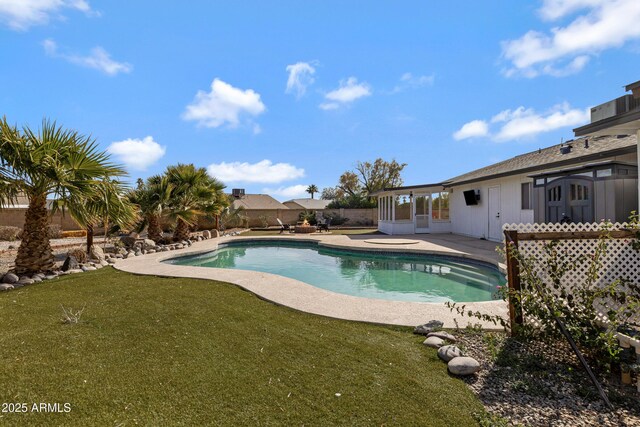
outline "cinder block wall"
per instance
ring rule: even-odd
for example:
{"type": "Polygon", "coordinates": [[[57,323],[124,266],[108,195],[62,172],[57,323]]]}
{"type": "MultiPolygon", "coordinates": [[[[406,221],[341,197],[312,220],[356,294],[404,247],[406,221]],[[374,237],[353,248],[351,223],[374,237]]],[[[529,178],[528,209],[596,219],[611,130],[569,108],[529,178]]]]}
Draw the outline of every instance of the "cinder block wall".
{"type": "MultiPolygon", "coordinates": [[[[11,226],[23,228],[25,215],[27,208],[7,208],[0,210],[0,226],[11,226]]],[[[74,230],[82,229],[73,219],[70,214],[67,213],[64,215],[59,211],[50,216],[50,223],[59,225],[63,231],[74,230]]]]}

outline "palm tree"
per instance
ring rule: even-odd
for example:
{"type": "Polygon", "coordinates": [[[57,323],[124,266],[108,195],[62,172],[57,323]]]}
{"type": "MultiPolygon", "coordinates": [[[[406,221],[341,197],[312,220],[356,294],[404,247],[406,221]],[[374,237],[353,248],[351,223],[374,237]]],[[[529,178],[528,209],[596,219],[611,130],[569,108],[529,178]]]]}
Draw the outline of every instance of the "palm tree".
{"type": "Polygon", "coordinates": [[[87,253],[90,253],[93,243],[94,227],[101,224],[105,229],[105,235],[110,223],[124,228],[134,225],[138,218],[138,208],[126,196],[126,187],[122,182],[114,179],[105,178],[96,183],[94,194],[87,197],[80,197],[72,196],[65,200],[61,200],[54,204],[54,210],[57,208],[68,209],[70,214],[78,224],[87,229],[87,253]]]}
{"type": "Polygon", "coordinates": [[[139,225],[140,231],[147,225],[149,239],[159,242],[163,239],[163,231],[161,225],[161,219],[163,210],[168,204],[171,198],[173,187],[169,182],[167,176],[156,175],[146,179],[148,180],[128,195],[132,203],[138,205],[142,217],[142,221],[139,225]]]}
{"type": "Polygon", "coordinates": [[[226,186],[215,178],[209,176],[205,168],[197,168],[192,164],[179,164],[175,166],[169,166],[166,172],[167,180],[173,187],[172,195],[168,204],[169,216],[176,220],[176,227],[174,231],[174,240],[179,241],[186,240],[189,236],[189,227],[197,223],[197,219],[202,216],[214,217],[221,214],[224,208],[228,206],[228,199],[223,191],[226,186]]]}
{"type": "Polygon", "coordinates": [[[306,192],[310,194],[312,199],[314,198],[314,194],[318,192],[319,192],[319,190],[317,186],[313,184],[312,184],[307,187],[306,192]]]}
{"type": "Polygon", "coordinates": [[[20,132],[16,126],[10,126],[4,116],[0,123],[0,206],[11,204],[15,201],[17,192],[21,192],[30,200],[25,216],[22,239],[15,262],[15,270],[17,274],[27,274],[53,269],[54,261],[48,235],[49,215],[47,209],[47,196],[52,195],[61,200],[92,198],[95,194],[98,185],[104,178],[117,178],[126,174],[122,167],[109,162],[109,156],[104,152],[98,151],[95,141],[74,131],[65,129],[45,119],[40,130],[35,132],[25,125],[20,132]]]}

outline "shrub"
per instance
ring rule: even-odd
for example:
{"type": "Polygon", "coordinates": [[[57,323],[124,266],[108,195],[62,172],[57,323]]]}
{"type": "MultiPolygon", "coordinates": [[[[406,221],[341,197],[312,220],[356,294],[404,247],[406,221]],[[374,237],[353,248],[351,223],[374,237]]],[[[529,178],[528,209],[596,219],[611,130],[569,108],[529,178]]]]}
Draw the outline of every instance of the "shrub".
{"type": "Polygon", "coordinates": [[[84,230],[70,230],[68,231],[62,231],[60,235],[61,235],[62,238],[77,237],[86,237],[88,231],[84,230]]]}
{"type": "Polygon", "coordinates": [[[269,225],[268,217],[265,215],[260,215],[258,218],[263,228],[267,228],[269,225]]]}
{"type": "Polygon", "coordinates": [[[311,225],[316,225],[317,221],[315,212],[304,211],[299,214],[299,221],[303,221],[305,220],[311,225]]]}
{"type": "Polygon", "coordinates": [[[18,239],[22,230],[20,228],[11,226],[0,226],[0,240],[5,241],[14,241],[18,239]]]}
{"type": "Polygon", "coordinates": [[[348,221],[349,221],[349,218],[343,217],[340,214],[336,213],[324,213],[323,215],[325,219],[326,219],[330,220],[330,224],[336,226],[342,225],[348,221]]]}
{"type": "Polygon", "coordinates": [[[81,248],[74,248],[70,250],[69,250],[67,254],[68,256],[72,256],[76,258],[76,259],[79,263],[83,263],[87,261],[88,258],[85,250],[81,248]]]}
{"type": "MultiPolygon", "coordinates": [[[[573,256],[560,247],[560,241],[554,240],[544,245],[542,258],[526,257],[510,243],[510,255],[519,264],[521,291],[512,290],[505,286],[498,291],[505,302],[510,300],[527,316],[527,322],[512,331],[521,336],[534,337],[544,342],[554,343],[563,336],[557,321],[562,322],[582,351],[603,369],[607,370],[610,364],[618,362],[621,349],[615,336],[617,331],[629,324],[640,308],[640,286],[627,279],[621,278],[600,286],[598,284],[611,235],[606,231],[599,240],[594,254],[573,256]],[[577,283],[572,282],[570,287],[566,286],[565,275],[580,269],[588,272],[577,283]],[[600,316],[604,317],[605,328],[600,316]]],[[[499,316],[494,316],[468,310],[453,303],[445,303],[452,311],[508,327],[508,320],[499,316]]],[[[608,230],[606,223],[603,229],[608,230]]],[[[632,224],[635,229],[640,228],[632,224]]]]}
{"type": "Polygon", "coordinates": [[[61,226],[57,224],[50,224],[48,227],[48,232],[49,238],[54,239],[60,238],[62,237],[62,233],[61,226]]]}

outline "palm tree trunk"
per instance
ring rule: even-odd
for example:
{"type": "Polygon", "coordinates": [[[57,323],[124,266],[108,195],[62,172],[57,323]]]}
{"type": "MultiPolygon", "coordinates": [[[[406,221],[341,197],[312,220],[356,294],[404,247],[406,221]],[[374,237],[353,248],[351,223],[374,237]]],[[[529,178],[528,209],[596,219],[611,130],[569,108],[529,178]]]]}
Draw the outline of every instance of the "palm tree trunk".
{"type": "Polygon", "coordinates": [[[175,241],[182,241],[188,239],[189,235],[189,227],[188,223],[181,218],[178,218],[176,228],[174,232],[174,236],[173,237],[175,241]]]}
{"type": "Polygon", "coordinates": [[[86,251],[88,255],[89,255],[91,251],[91,247],[93,244],[93,239],[94,235],[93,230],[93,225],[89,225],[87,226],[86,247],[86,251]]]}
{"type": "Polygon", "coordinates": [[[150,214],[147,216],[148,228],[148,238],[158,243],[163,239],[163,233],[162,229],[160,225],[160,220],[159,215],[155,214],[150,214]]]}
{"type": "Polygon", "coordinates": [[[30,197],[29,205],[25,215],[25,221],[22,233],[22,239],[15,262],[15,270],[17,274],[29,274],[51,270],[54,268],[54,260],[48,234],[49,216],[46,207],[46,194],[30,197]]]}

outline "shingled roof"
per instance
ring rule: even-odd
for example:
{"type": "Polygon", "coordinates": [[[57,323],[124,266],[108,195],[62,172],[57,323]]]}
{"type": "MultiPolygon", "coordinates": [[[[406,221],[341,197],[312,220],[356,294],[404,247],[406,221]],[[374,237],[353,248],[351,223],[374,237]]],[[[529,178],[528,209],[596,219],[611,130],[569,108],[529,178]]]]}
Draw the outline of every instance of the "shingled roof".
{"type": "Polygon", "coordinates": [[[241,206],[248,210],[262,210],[285,209],[289,209],[289,208],[272,197],[265,194],[246,194],[238,199],[233,199],[232,206],[235,209],[241,206]]]}
{"type": "Polygon", "coordinates": [[[441,184],[447,186],[459,185],[473,182],[553,168],[565,166],[588,161],[596,161],[602,158],[617,155],[636,152],[636,135],[622,135],[617,136],[583,137],[514,157],[510,159],[451,178],[441,184]],[[571,147],[569,151],[563,154],[560,147],[571,147]]]}

